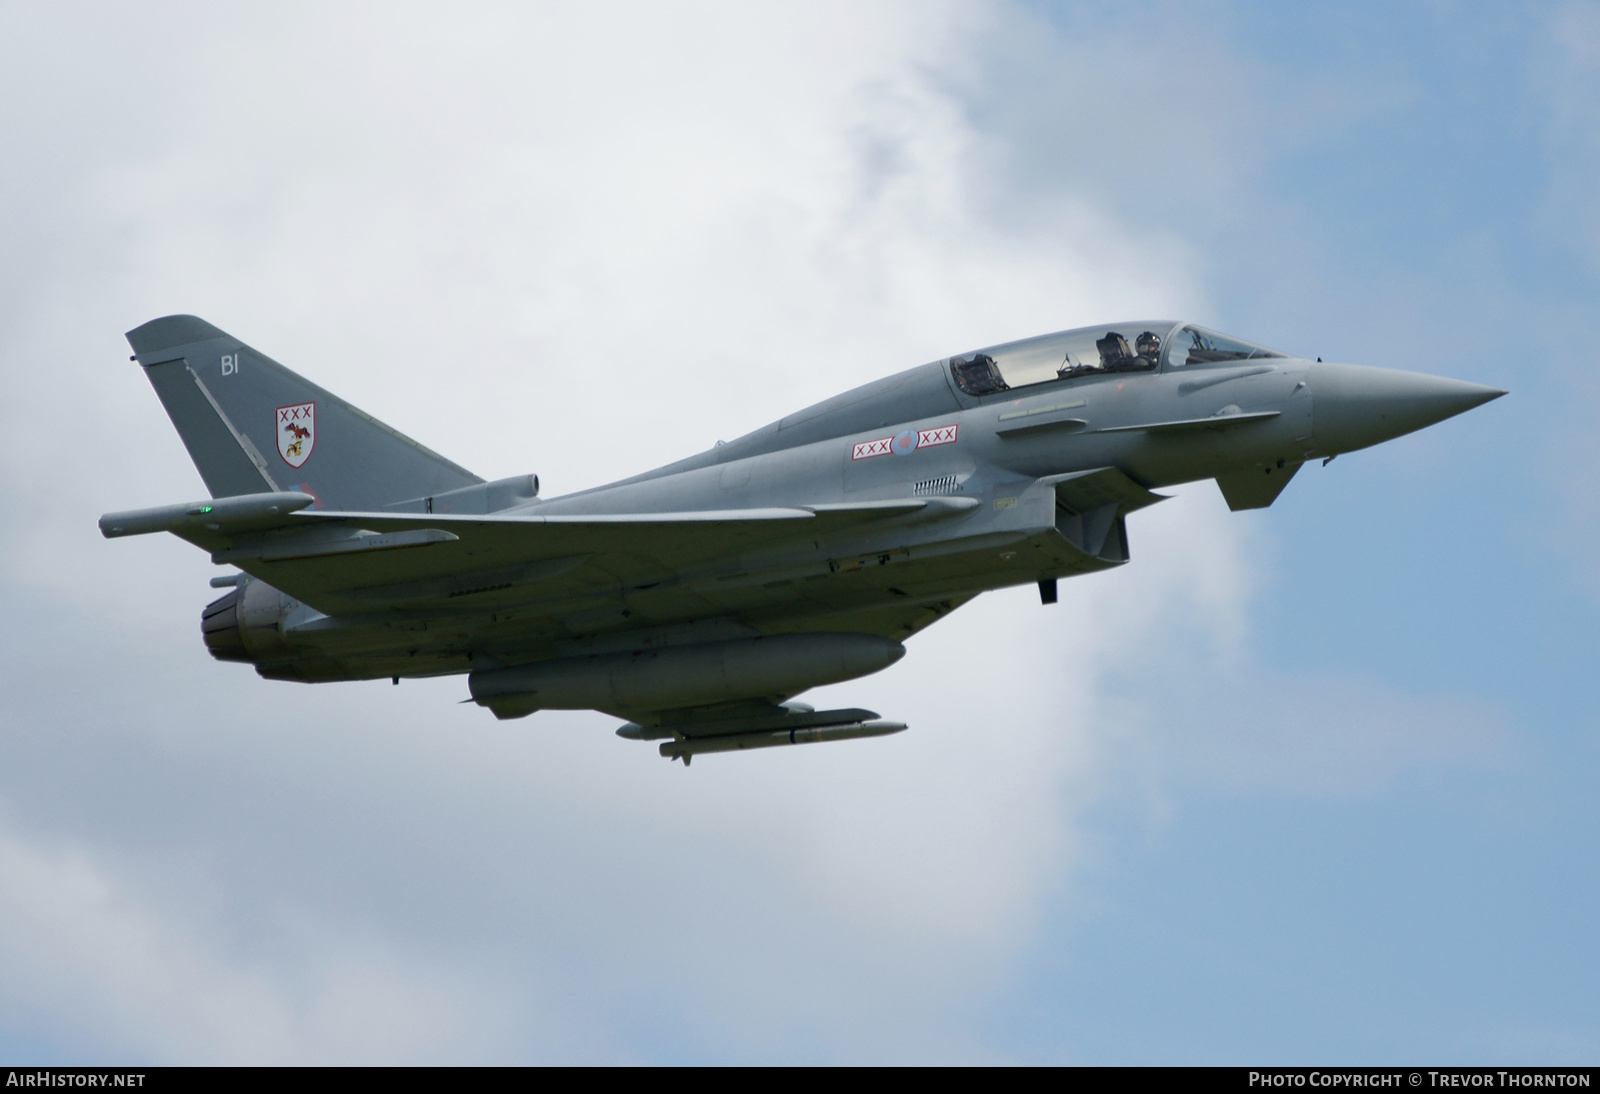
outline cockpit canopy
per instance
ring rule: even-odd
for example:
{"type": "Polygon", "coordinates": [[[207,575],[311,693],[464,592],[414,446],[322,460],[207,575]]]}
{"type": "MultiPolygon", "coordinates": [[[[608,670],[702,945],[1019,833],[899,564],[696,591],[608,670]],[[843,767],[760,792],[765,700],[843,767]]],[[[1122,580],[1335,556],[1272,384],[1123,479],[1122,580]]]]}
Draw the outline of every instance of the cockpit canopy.
{"type": "Polygon", "coordinates": [[[1140,321],[1077,329],[1005,344],[949,359],[952,377],[963,392],[976,396],[1080,376],[1172,368],[1229,361],[1285,357],[1282,353],[1194,326],[1165,321],[1140,321]]]}
{"type": "Polygon", "coordinates": [[[1280,352],[1194,326],[1186,326],[1170,339],[1167,351],[1167,363],[1169,367],[1266,358],[1282,358],[1288,356],[1280,352]]]}

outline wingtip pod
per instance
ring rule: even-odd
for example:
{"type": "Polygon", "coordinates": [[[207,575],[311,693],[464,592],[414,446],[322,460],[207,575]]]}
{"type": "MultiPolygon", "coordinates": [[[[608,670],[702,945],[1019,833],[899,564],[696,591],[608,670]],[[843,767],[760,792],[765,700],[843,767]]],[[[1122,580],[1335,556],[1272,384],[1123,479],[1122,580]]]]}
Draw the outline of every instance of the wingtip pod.
{"type": "Polygon", "coordinates": [[[107,539],[161,532],[175,532],[189,528],[202,528],[225,534],[280,523],[288,516],[313,504],[315,498],[303,492],[288,491],[253,494],[106,514],[99,519],[100,532],[107,539]]]}

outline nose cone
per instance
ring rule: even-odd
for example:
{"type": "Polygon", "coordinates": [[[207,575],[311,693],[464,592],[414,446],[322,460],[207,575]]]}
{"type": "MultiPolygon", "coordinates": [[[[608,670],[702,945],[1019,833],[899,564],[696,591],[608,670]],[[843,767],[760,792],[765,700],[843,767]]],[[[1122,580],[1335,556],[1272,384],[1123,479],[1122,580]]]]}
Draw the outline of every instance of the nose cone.
{"type": "Polygon", "coordinates": [[[1310,386],[1313,399],[1313,435],[1318,448],[1329,455],[1360,449],[1430,426],[1506,394],[1504,390],[1437,376],[1364,366],[1317,363],[1310,368],[1310,386]]]}

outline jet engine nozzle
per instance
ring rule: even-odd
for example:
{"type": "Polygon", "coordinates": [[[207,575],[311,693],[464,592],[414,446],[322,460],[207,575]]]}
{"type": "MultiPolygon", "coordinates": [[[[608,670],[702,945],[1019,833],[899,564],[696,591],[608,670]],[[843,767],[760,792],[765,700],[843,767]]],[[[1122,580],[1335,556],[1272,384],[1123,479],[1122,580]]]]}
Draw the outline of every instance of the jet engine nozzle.
{"type": "Polygon", "coordinates": [[[202,614],[202,636],[213,657],[219,660],[259,664],[290,654],[282,635],[281,620],[294,602],[278,590],[260,581],[245,579],[230,592],[207,605],[202,614]]]}
{"type": "Polygon", "coordinates": [[[1365,366],[1319,363],[1310,366],[1309,377],[1313,403],[1313,436],[1318,452],[1329,456],[1360,449],[1410,433],[1464,412],[1506,394],[1504,390],[1438,376],[1365,366]]]}

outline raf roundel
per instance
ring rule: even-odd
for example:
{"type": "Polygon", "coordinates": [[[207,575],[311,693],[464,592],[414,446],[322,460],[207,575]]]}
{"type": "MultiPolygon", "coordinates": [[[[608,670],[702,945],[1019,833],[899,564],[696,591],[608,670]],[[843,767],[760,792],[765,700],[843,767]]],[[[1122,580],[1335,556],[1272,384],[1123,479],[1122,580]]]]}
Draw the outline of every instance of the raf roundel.
{"type": "Polygon", "coordinates": [[[315,402],[291,406],[277,407],[276,414],[277,447],[282,459],[292,467],[299,468],[309,459],[315,444],[315,402]]]}
{"type": "Polygon", "coordinates": [[[903,431],[891,437],[882,437],[854,444],[852,451],[852,460],[856,461],[886,455],[904,456],[919,449],[958,442],[959,424],[952,424],[926,429],[912,429],[903,431]]]}

